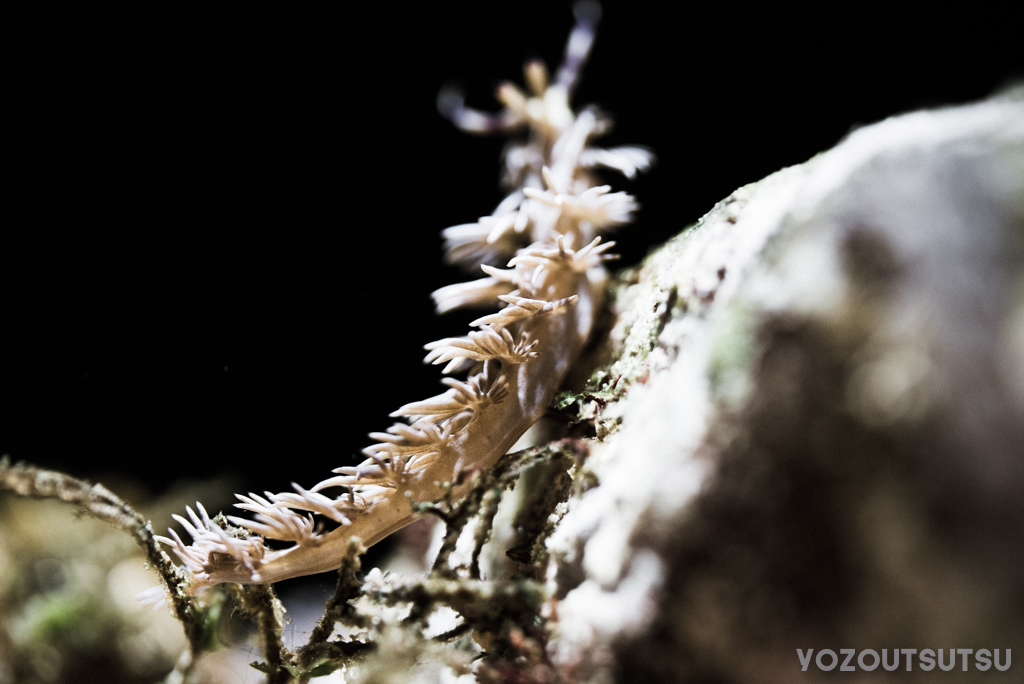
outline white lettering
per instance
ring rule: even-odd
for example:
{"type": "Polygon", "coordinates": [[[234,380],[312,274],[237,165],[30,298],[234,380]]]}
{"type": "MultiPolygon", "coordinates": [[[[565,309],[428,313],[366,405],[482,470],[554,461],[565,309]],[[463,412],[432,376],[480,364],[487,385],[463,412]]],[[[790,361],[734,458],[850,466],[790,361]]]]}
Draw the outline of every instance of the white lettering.
{"type": "Polygon", "coordinates": [[[815,655],[815,649],[796,649],[802,672],[807,672],[813,659],[820,671],[831,671],[837,668],[841,671],[857,671],[858,667],[863,671],[870,672],[876,670],[880,663],[885,670],[890,672],[899,670],[901,653],[905,659],[907,672],[913,671],[914,658],[917,654],[919,670],[930,671],[936,668],[936,661],[941,671],[952,671],[956,666],[958,656],[961,660],[961,670],[965,672],[969,671],[971,658],[973,654],[975,667],[978,671],[987,671],[994,665],[998,671],[1007,671],[1011,665],[1011,649],[1005,649],[1005,662],[1002,661],[1001,649],[973,649],[969,648],[931,649],[920,650],[911,648],[892,649],[892,661],[890,661],[889,649],[881,649],[881,656],[876,649],[838,649],[839,655],[832,649],[821,649],[815,655]],[[948,659],[945,650],[949,652],[948,659]]]}
{"type": "Polygon", "coordinates": [[[879,663],[879,656],[877,652],[872,649],[866,649],[861,651],[858,657],[858,663],[863,670],[868,671],[872,671],[876,669],[879,663]],[[865,662],[865,656],[868,655],[874,658],[873,662],[869,667],[865,662]]]}

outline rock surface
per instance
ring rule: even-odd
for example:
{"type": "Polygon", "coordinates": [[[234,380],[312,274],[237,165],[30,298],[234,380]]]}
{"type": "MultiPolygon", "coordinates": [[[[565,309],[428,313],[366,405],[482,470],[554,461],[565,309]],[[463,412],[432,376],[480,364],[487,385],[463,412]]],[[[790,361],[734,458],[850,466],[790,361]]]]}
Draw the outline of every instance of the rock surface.
{"type": "MultiPolygon", "coordinates": [[[[759,682],[816,681],[829,675],[812,662],[803,674],[796,649],[888,649],[892,649],[1009,648],[1024,641],[1024,239],[1024,93],[1020,89],[978,104],[902,115],[856,131],[834,149],[737,191],[646,261],[618,293],[615,360],[601,373],[600,396],[583,408],[595,417],[599,439],[583,469],[597,484],[569,500],[567,511],[550,540],[549,586],[558,602],[549,653],[564,675],[576,681],[759,682]]],[[[931,677],[916,662],[907,673],[905,655],[899,672],[909,682],[931,677]]],[[[892,676],[880,666],[857,681],[892,676]]]]}

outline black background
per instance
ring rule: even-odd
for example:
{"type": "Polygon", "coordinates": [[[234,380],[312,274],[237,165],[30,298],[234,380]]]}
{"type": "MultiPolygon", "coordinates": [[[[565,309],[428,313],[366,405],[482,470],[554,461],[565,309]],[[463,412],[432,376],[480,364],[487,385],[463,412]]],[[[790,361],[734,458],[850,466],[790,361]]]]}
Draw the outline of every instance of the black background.
{"type": "MultiPolygon", "coordinates": [[[[435,112],[436,93],[445,82],[461,82],[474,106],[493,109],[491,89],[500,78],[521,82],[521,63],[530,54],[557,64],[572,21],[568,2],[519,2],[342,8],[242,3],[226,8],[192,4],[112,10],[37,6],[7,21],[5,164],[9,167],[0,256],[0,453],[93,479],[126,473],[158,492],[178,479],[234,473],[246,489],[282,491],[294,480],[308,486],[350,461],[397,406],[440,392],[437,369],[421,365],[425,341],[465,333],[467,317],[434,317],[428,293],[466,276],[441,265],[440,229],[489,214],[501,197],[497,184],[501,140],[473,138],[455,130],[435,112]]],[[[604,20],[576,102],[600,104],[618,123],[604,144],[640,143],[654,149],[660,162],[647,176],[631,184],[610,176],[613,186],[636,193],[642,207],[638,221],[617,237],[626,264],[697,219],[736,188],[830,148],[853,127],[908,110],[980,99],[1024,72],[1015,20],[973,6],[908,15],[831,4],[827,13],[680,4],[676,9],[605,2],[604,20]]]]}

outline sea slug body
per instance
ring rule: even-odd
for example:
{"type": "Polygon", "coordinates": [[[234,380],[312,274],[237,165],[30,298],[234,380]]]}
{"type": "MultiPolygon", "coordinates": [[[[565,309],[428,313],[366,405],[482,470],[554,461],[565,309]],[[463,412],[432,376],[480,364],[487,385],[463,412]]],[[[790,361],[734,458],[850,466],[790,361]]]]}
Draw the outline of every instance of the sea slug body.
{"type": "Polygon", "coordinates": [[[600,232],[629,222],[638,206],[632,196],[595,182],[594,167],[614,169],[629,177],[651,165],[652,155],[639,147],[592,148],[589,141],[609,127],[609,119],[592,107],[575,114],[568,104],[593,40],[598,14],[596,5],[580,2],[562,66],[552,81],[541,62],[529,61],[524,70],[529,93],[507,83],[498,87],[497,96],[506,109],[492,115],[466,108],[458,95],[446,91],[439,99],[440,109],[461,129],[478,133],[526,131],[525,140],[506,149],[504,181],[510,192],[490,217],[444,230],[446,260],[485,277],[442,288],[433,294],[439,314],[459,308],[504,305],[495,313],[476,319],[469,334],[426,344],[427,362],[444,366],[445,375],[465,374],[465,380],[445,377],[445,393],[403,406],[390,415],[407,420],[369,436],[376,442],[362,451],[367,458],[357,467],[344,467],[309,489],[294,485],[294,492],[239,495],[237,507],[254,515],[252,519],[230,516],[226,519],[246,532],[221,526],[200,506],[177,518],[193,540],[187,545],[174,531],[159,540],[173,548],[190,575],[192,592],[221,582],[264,583],[336,569],[343,563],[353,535],[368,547],[418,518],[413,503],[438,501],[465,468],[489,469],[547,409],[560,382],[586,343],[604,295],[611,242],[603,242],[600,232]],[[264,537],[293,543],[288,549],[272,550],[263,544],[264,537]],[[337,526],[324,532],[325,520],[337,526]]]}

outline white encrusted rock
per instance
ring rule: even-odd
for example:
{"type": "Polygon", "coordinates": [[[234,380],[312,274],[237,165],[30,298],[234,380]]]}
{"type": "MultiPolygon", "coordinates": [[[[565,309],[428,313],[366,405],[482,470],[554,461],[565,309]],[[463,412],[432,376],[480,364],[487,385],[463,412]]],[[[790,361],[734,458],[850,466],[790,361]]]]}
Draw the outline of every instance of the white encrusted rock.
{"type": "Polygon", "coordinates": [[[1021,591],[1024,472],[1024,97],[1020,90],[981,103],[896,117],[854,132],[833,150],[739,190],[646,261],[619,295],[618,353],[602,389],[618,393],[618,400],[596,408],[599,438],[584,469],[598,484],[575,497],[550,540],[549,588],[558,600],[549,651],[555,663],[580,681],[611,681],[628,673],[631,681],[791,681],[801,673],[795,648],[886,648],[970,646],[1008,647],[1024,636],[1020,612],[1007,608],[1021,591]]]}

